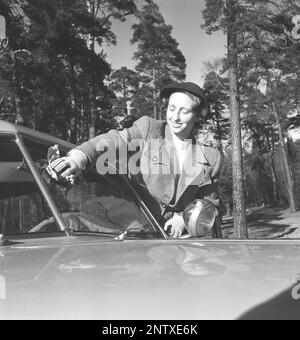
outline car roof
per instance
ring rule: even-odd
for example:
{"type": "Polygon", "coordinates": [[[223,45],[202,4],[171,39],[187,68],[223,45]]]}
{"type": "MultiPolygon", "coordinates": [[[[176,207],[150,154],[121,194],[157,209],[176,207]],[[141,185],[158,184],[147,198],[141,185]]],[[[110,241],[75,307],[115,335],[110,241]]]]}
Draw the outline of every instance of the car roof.
{"type": "Polygon", "coordinates": [[[19,134],[24,135],[32,139],[37,139],[41,141],[53,144],[58,144],[68,149],[74,148],[74,144],[68,142],[63,140],[41,132],[19,125],[10,123],[2,120],[0,120],[0,134],[12,134],[14,135],[19,134]]]}

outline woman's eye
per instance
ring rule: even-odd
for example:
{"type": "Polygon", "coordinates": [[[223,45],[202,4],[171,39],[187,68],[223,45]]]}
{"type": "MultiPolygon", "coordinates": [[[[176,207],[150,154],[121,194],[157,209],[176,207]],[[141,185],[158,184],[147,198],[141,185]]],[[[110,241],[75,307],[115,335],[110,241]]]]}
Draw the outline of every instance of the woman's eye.
{"type": "Polygon", "coordinates": [[[173,106],[169,106],[169,110],[173,112],[175,109],[175,107],[173,106]]]}

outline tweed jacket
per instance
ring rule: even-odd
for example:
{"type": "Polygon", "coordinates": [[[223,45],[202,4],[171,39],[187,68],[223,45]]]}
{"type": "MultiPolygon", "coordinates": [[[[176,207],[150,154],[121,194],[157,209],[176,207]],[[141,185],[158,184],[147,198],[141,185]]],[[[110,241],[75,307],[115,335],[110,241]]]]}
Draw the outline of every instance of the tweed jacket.
{"type": "MultiPolygon", "coordinates": [[[[140,171],[133,173],[127,167],[133,185],[158,221],[162,223],[172,217],[174,213],[181,213],[185,208],[189,204],[196,198],[209,198],[217,205],[218,200],[217,185],[217,180],[219,175],[221,160],[220,154],[217,149],[200,144],[198,140],[194,139],[193,142],[192,154],[194,171],[190,173],[183,171],[181,174],[175,171],[176,165],[176,157],[171,157],[174,146],[172,135],[167,123],[164,121],[158,121],[146,116],[144,116],[136,121],[131,128],[125,129],[121,131],[111,130],[106,134],[100,135],[76,148],[82,151],[88,156],[91,164],[96,164],[98,157],[103,154],[104,146],[107,148],[113,147],[118,150],[127,146],[134,141],[140,141],[139,150],[140,171]],[[154,143],[157,147],[153,148],[154,143]]],[[[122,158],[118,161],[122,162],[122,158]]]]}

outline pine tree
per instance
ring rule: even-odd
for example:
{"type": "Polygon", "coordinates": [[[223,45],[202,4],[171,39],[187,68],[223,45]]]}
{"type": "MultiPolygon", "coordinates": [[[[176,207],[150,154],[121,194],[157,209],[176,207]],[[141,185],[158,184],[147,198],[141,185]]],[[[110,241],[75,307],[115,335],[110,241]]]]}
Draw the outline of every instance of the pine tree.
{"type": "MultiPolygon", "coordinates": [[[[93,53],[95,53],[96,45],[101,46],[103,41],[104,35],[102,34],[106,31],[106,38],[109,42],[115,44],[117,39],[111,30],[111,20],[112,18],[124,21],[127,16],[132,14],[136,11],[136,7],[133,0],[125,0],[121,1],[117,0],[87,0],[88,11],[94,20],[101,22],[102,31],[93,30],[89,31],[88,38],[88,46],[93,53]]],[[[96,87],[97,79],[94,77],[92,77],[90,87],[90,100],[89,98],[90,106],[90,119],[89,138],[93,138],[95,135],[96,113],[95,100],[96,102],[97,92],[96,87]]]]}
{"type": "Polygon", "coordinates": [[[249,16],[255,20],[247,29],[247,38],[240,44],[243,51],[240,61],[240,66],[243,71],[241,75],[245,84],[260,87],[263,85],[266,89],[269,100],[266,104],[272,112],[275,119],[279,140],[282,157],[282,165],[286,182],[286,186],[290,208],[293,213],[296,209],[296,203],[295,199],[293,178],[285,144],[287,129],[286,121],[288,116],[293,110],[297,110],[298,97],[297,82],[299,67],[299,46],[292,41],[290,31],[292,28],[292,10],[285,1],[275,3],[267,2],[261,2],[257,3],[254,11],[255,15],[249,16]],[[250,43],[253,48],[250,49],[250,43]]]}
{"type": "Polygon", "coordinates": [[[284,171],[291,212],[295,210],[295,200],[293,190],[293,179],[289,165],[285,142],[286,135],[285,122],[286,118],[297,106],[297,85],[290,91],[282,91],[288,84],[290,78],[296,79],[299,68],[299,44],[293,40],[291,32],[293,28],[292,19],[299,7],[296,2],[283,0],[274,2],[266,0],[255,1],[251,0],[237,1],[224,1],[214,0],[206,2],[206,7],[204,14],[206,22],[204,26],[210,34],[217,30],[223,30],[228,36],[228,53],[226,70],[228,70],[231,90],[232,131],[233,159],[233,179],[235,188],[234,192],[236,208],[235,236],[242,237],[246,235],[243,213],[242,165],[240,135],[240,114],[247,115],[247,111],[244,107],[250,94],[247,88],[251,84],[250,88],[258,88],[262,93],[266,92],[269,101],[265,104],[272,113],[274,118],[281,148],[284,171]],[[280,97],[283,92],[285,97],[280,97]]]}
{"type": "MultiPolygon", "coordinates": [[[[116,116],[127,121],[134,117],[128,117],[131,113],[131,105],[133,97],[139,85],[139,76],[135,71],[131,70],[126,67],[121,67],[121,68],[113,72],[110,77],[110,82],[109,86],[116,96],[114,103],[113,110],[116,116]]],[[[122,122],[121,120],[121,125],[123,125],[122,122]]]]}
{"type": "Polygon", "coordinates": [[[239,25],[241,25],[240,14],[243,9],[243,5],[236,1],[230,0],[222,1],[216,0],[210,1],[206,0],[206,7],[203,13],[205,21],[205,27],[208,33],[221,29],[227,34],[228,43],[227,66],[229,81],[230,97],[231,119],[232,162],[233,166],[233,188],[234,216],[234,233],[233,237],[238,238],[247,238],[246,214],[245,205],[244,181],[242,151],[241,128],[240,106],[239,95],[239,63],[239,52],[238,45],[240,37],[240,29],[239,25]]]}
{"type": "Polygon", "coordinates": [[[182,53],[178,48],[178,43],[172,36],[172,26],[166,24],[158,6],[151,0],[144,0],[144,6],[137,12],[138,22],[133,25],[133,34],[132,43],[137,43],[137,51],[134,55],[134,59],[137,60],[136,72],[144,77],[142,93],[148,92],[152,92],[152,110],[154,118],[163,118],[159,115],[158,98],[158,93],[164,84],[174,81],[181,81],[185,79],[185,72],[186,66],[185,59],[182,53]],[[146,88],[150,89],[147,91],[146,88]]]}
{"type": "Polygon", "coordinates": [[[221,78],[216,72],[212,71],[206,75],[204,83],[204,89],[210,104],[212,120],[213,124],[209,124],[209,130],[214,136],[217,142],[217,146],[221,154],[224,154],[223,147],[223,142],[229,139],[230,131],[230,123],[229,118],[227,114],[229,105],[229,91],[227,90],[228,84],[228,80],[221,78]]]}
{"type": "Polygon", "coordinates": [[[89,138],[97,132],[105,131],[116,126],[111,110],[114,98],[113,94],[104,83],[111,71],[105,55],[101,50],[101,46],[104,41],[115,44],[117,39],[111,29],[112,19],[125,20],[126,16],[135,12],[135,5],[133,0],[54,0],[50,1],[40,0],[16,0],[12,1],[2,0],[0,6],[2,13],[7,17],[9,41],[9,48],[1,55],[0,76],[0,81],[2,89],[2,112],[7,114],[4,118],[15,121],[17,110],[22,117],[25,125],[65,138],[77,143],[89,138]]]}

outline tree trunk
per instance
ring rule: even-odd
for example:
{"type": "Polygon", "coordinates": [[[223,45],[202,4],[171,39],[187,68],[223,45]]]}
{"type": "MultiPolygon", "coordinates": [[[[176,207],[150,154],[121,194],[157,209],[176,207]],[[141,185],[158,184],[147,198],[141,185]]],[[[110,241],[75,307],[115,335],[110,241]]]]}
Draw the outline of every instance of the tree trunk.
{"type": "Polygon", "coordinates": [[[157,119],[161,117],[158,117],[157,104],[157,97],[156,80],[156,69],[154,66],[153,73],[153,109],[154,119],[157,119]]]}
{"type": "Polygon", "coordinates": [[[92,85],[92,89],[90,90],[92,95],[90,97],[90,118],[89,135],[89,139],[91,139],[95,137],[95,133],[96,117],[95,110],[94,99],[95,101],[94,92],[94,82],[92,85]]]}
{"type": "Polygon", "coordinates": [[[279,197],[278,185],[278,181],[276,173],[276,169],[274,157],[275,156],[274,143],[273,138],[270,138],[267,133],[266,137],[267,139],[267,141],[271,155],[271,161],[270,165],[271,169],[272,189],[273,193],[273,204],[275,207],[278,203],[279,197]]]}
{"type": "Polygon", "coordinates": [[[297,80],[295,86],[295,96],[297,115],[300,116],[300,72],[298,72],[300,71],[296,72],[296,78],[297,80]]]}
{"type": "MultiPolygon", "coordinates": [[[[263,181],[267,181],[268,179],[267,171],[265,165],[265,160],[262,143],[259,137],[259,133],[254,130],[256,129],[252,129],[252,130],[254,134],[253,138],[255,139],[258,149],[260,155],[260,159],[262,160],[260,163],[260,169],[259,174],[263,181]]],[[[270,194],[268,191],[267,196],[265,192],[263,192],[263,201],[266,205],[274,202],[276,198],[276,193],[277,191],[276,184],[276,178],[275,173],[273,173],[274,169],[276,169],[271,167],[272,192],[270,196],[270,194]],[[276,191],[275,191],[274,190],[274,186],[275,184],[275,189],[276,191]],[[275,196],[274,195],[275,192],[275,196]]],[[[263,189],[265,188],[266,190],[265,186],[263,189]]]]}
{"type": "Polygon", "coordinates": [[[74,114],[73,118],[71,122],[71,143],[76,144],[77,144],[78,134],[78,102],[76,86],[75,73],[74,66],[71,62],[71,86],[73,97],[74,103],[73,101],[73,106],[74,114]]]}
{"type": "MultiPolygon", "coordinates": [[[[91,139],[95,137],[96,114],[95,105],[95,96],[96,98],[95,89],[95,84],[94,77],[93,77],[91,82],[90,95],[90,121],[89,134],[89,138],[91,139]]],[[[89,47],[94,53],[95,49],[95,37],[91,35],[90,34],[89,41],[89,47]]]]}
{"type": "MultiPolygon", "coordinates": [[[[93,77],[89,91],[90,110],[90,114],[89,135],[89,139],[91,139],[95,137],[96,114],[95,105],[95,96],[96,98],[95,89],[95,82],[94,77],[93,77]]],[[[96,3],[91,1],[87,1],[87,6],[88,12],[94,16],[96,18],[100,4],[99,1],[96,3]]],[[[88,41],[88,45],[89,49],[93,52],[95,52],[95,37],[91,34],[89,34],[88,41]]]]}
{"type": "Polygon", "coordinates": [[[19,99],[16,94],[15,101],[16,113],[15,124],[19,124],[20,125],[24,124],[24,121],[21,111],[20,99],[19,99]]]}
{"type": "Polygon", "coordinates": [[[294,191],[294,183],[292,174],[288,159],[287,152],[285,145],[283,132],[280,120],[279,108],[278,104],[274,98],[273,105],[273,109],[279,134],[279,143],[282,154],[282,163],[286,185],[288,196],[290,210],[292,213],[296,212],[296,205],[294,191]]]}
{"type": "MultiPolygon", "coordinates": [[[[21,110],[20,99],[16,93],[15,92],[14,105],[15,103],[16,115],[14,121],[15,124],[20,124],[20,125],[24,124],[24,121],[21,110]]],[[[16,58],[15,53],[12,49],[11,54],[11,56],[13,64],[12,78],[13,84],[17,85],[16,68],[16,58]]]]}
{"type": "Polygon", "coordinates": [[[231,103],[231,125],[232,147],[233,183],[233,197],[234,207],[233,211],[234,221],[234,231],[233,238],[247,238],[248,236],[246,221],[245,200],[244,188],[243,181],[243,163],[242,150],[241,127],[240,115],[239,106],[237,95],[237,70],[230,68],[230,81],[231,103]]]}
{"type": "Polygon", "coordinates": [[[223,157],[224,155],[222,140],[222,134],[220,122],[220,115],[219,115],[217,106],[217,104],[215,108],[216,116],[215,114],[216,119],[217,137],[217,147],[220,152],[223,157]]]}
{"type": "MultiPolygon", "coordinates": [[[[231,114],[231,126],[232,148],[233,182],[233,215],[234,225],[233,238],[240,239],[248,238],[248,234],[246,220],[245,198],[243,177],[242,137],[241,139],[241,123],[239,99],[238,78],[238,63],[237,40],[237,35],[232,25],[228,30],[228,53],[230,66],[229,73],[230,92],[231,114]]],[[[228,0],[227,5],[232,8],[232,0],[228,0]]],[[[231,14],[233,23],[235,20],[235,16],[232,10],[231,14]]]]}
{"type": "Polygon", "coordinates": [[[271,157],[271,176],[272,180],[273,196],[273,201],[274,205],[276,205],[278,201],[278,190],[277,183],[276,170],[274,159],[274,154],[272,154],[271,157]]]}

